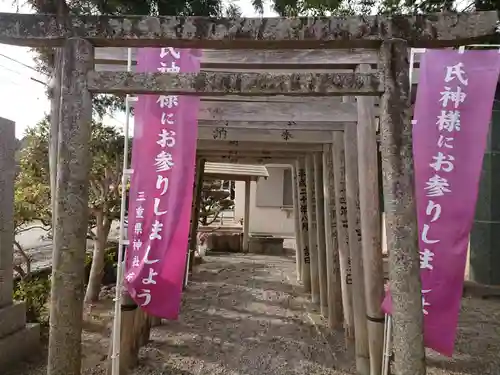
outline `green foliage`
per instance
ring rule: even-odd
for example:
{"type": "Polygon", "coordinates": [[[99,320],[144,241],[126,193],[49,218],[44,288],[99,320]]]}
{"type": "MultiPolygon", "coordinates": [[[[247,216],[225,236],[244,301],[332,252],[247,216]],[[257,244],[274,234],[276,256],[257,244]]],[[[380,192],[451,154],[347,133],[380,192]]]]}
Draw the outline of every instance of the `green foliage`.
{"type": "Polygon", "coordinates": [[[24,301],[26,304],[27,312],[26,314],[27,322],[32,323],[36,323],[47,324],[48,320],[48,308],[47,304],[49,299],[51,286],[50,277],[46,276],[35,276],[35,277],[23,279],[15,283],[13,294],[13,299],[17,301],[24,301]]]}
{"type": "Polygon", "coordinates": [[[111,221],[119,218],[121,203],[121,184],[124,153],[123,152],[124,136],[119,133],[115,128],[103,125],[102,123],[94,122],[92,129],[90,145],[90,151],[93,160],[90,177],[89,198],[89,206],[92,212],[99,210],[111,221]]]}
{"type": "Polygon", "coordinates": [[[50,198],[49,171],[49,166],[47,154],[48,146],[48,133],[49,125],[47,116],[34,127],[27,130],[17,154],[18,166],[15,183],[14,212],[14,221],[15,235],[20,234],[26,227],[26,225],[38,221],[49,230],[51,223],[50,198]]]}
{"type": "Polygon", "coordinates": [[[203,225],[209,225],[215,221],[223,210],[231,209],[234,205],[234,201],[230,197],[231,194],[229,190],[221,190],[222,181],[210,180],[204,180],[201,191],[200,214],[199,222],[203,225]]]}
{"type": "MultiPolygon", "coordinates": [[[[38,220],[45,224],[50,225],[51,216],[50,203],[50,181],[48,152],[49,146],[49,120],[45,118],[35,126],[28,129],[22,141],[22,147],[19,153],[19,169],[16,181],[15,210],[15,228],[21,228],[25,224],[38,220]]],[[[89,185],[89,207],[91,211],[100,210],[107,219],[112,220],[119,218],[121,199],[121,186],[124,136],[115,128],[93,121],[90,143],[90,152],[92,156],[92,162],[89,185]]],[[[95,227],[95,217],[90,219],[90,228],[95,227]]]]}
{"type": "MultiPolygon", "coordinates": [[[[378,1],[372,0],[273,0],[272,9],[282,16],[320,16],[335,15],[339,16],[348,15],[391,14],[414,14],[463,11],[484,10],[500,10],[500,2],[493,0],[470,0],[464,3],[453,0],[385,0],[378,1]]],[[[252,4],[256,10],[262,13],[264,0],[252,0],[252,4]]]]}
{"type": "MultiPolygon", "coordinates": [[[[136,15],[165,15],[188,16],[192,15],[205,16],[221,16],[223,12],[222,0],[65,0],[26,0],[36,13],[43,13],[67,15],[94,15],[98,14],[115,15],[127,14],[136,15]]],[[[124,110],[124,99],[113,95],[100,94],[93,97],[93,109],[95,114],[101,118],[107,113],[112,113],[116,110],[124,110]]],[[[38,48],[35,62],[39,70],[51,75],[55,62],[55,50],[51,48],[38,48]]],[[[234,11],[235,6],[231,5],[227,8],[234,11]]]]}

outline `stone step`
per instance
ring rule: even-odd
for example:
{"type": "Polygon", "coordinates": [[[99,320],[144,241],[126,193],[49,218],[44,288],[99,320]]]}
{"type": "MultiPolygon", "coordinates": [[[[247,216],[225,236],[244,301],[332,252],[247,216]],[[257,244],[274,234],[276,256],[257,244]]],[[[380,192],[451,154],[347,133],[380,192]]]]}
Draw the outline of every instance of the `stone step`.
{"type": "Polygon", "coordinates": [[[29,323],[21,329],[11,334],[11,335],[0,338],[0,369],[4,370],[14,365],[21,360],[32,357],[35,354],[40,350],[40,328],[38,324],[33,324],[29,323]]]}
{"type": "Polygon", "coordinates": [[[24,302],[14,302],[13,304],[0,308],[0,339],[24,328],[26,321],[26,306],[24,302]]]}

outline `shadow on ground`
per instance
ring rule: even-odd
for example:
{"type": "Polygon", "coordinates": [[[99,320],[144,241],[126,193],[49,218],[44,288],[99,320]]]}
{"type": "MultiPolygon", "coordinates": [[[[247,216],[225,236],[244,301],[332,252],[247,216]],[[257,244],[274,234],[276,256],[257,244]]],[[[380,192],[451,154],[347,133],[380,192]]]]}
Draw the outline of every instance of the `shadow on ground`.
{"type": "Polygon", "coordinates": [[[205,262],[197,271],[185,296],[180,321],[170,322],[155,330],[153,340],[145,354],[151,370],[162,370],[163,366],[194,374],[324,374],[346,374],[351,368],[351,357],[344,347],[343,333],[338,333],[329,337],[322,336],[310,322],[305,309],[306,300],[290,278],[295,270],[295,265],[289,257],[246,255],[219,255],[207,257],[205,262]],[[161,361],[151,361],[150,355],[161,361]],[[163,363],[159,366],[150,366],[154,363],[163,363]]]}
{"type": "MultiPolygon", "coordinates": [[[[306,375],[354,375],[352,351],[345,350],[343,332],[331,332],[325,327],[312,325],[307,313],[313,308],[295,280],[295,264],[292,256],[272,256],[211,253],[197,269],[184,296],[179,320],[167,323],[152,330],[152,341],[140,352],[140,367],[132,371],[129,375],[156,375],[160,374],[185,375],[285,375],[289,374],[306,375]]],[[[456,354],[450,359],[428,352],[428,375],[500,375],[500,300],[463,299],[457,337],[456,354]]],[[[83,337],[85,360],[82,375],[103,375],[104,362],[107,352],[112,302],[108,299],[97,308],[95,319],[85,324],[83,337]]],[[[2,375],[46,375],[46,352],[29,362],[22,364],[14,371],[2,371],[2,375]]]]}

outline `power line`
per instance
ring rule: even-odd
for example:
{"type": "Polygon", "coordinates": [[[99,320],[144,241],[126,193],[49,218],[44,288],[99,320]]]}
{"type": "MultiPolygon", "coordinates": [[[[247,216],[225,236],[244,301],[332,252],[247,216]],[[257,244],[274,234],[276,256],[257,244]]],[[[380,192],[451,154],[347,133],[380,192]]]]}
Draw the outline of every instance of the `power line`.
{"type": "MultiPolygon", "coordinates": [[[[47,84],[46,83],[35,78],[30,76],[26,76],[26,74],[16,70],[10,68],[4,65],[0,64],[0,67],[6,70],[10,71],[23,77],[25,77],[32,81],[42,84],[45,86],[47,86],[47,84]]],[[[10,80],[11,82],[13,81],[11,80],[10,80]]]]}
{"type": "Polygon", "coordinates": [[[18,60],[1,53],[0,52],[0,56],[17,63],[40,74],[42,74],[48,76],[48,74],[36,68],[26,64],[18,60]]]}
{"type": "Polygon", "coordinates": [[[1,64],[0,63],[0,67],[12,72],[20,75],[22,75],[24,74],[16,70],[10,68],[1,64]]]}

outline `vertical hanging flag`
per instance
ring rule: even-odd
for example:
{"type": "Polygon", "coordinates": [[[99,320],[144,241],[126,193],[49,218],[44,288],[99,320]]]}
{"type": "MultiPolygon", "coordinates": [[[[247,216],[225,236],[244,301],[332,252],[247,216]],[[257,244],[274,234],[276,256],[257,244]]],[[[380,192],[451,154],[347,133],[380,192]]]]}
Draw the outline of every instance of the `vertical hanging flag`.
{"type": "MultiPolygon", "coordinates": [[[[134,135],[132,154],[132,167],[133,171],[129,196],[129,217],[128,236],[130,243],[127,251],[125,281],[128,290],[134,300],[149,314],[167,319],[176,319],[179,312],[188,242],[194,177],[193,168],[195,161],[197,138],[197,119],[199,98],[192,96],[162,95],[140,95],[135,108],[134,135]]],[[[137,72],[186,73],[198,72],[200,65],[199,52],[187,49],[168,48],[146,48],[138,50],[137,72]]]]}
{"type": "MultiPolygon", "coordinates": [[[[466,262],[469,236],[473,221],[483,158],[500,67],[500,56],[497,50],[478,51],[428,50],[423,56],[420,66],[419,82],[413,120],[413,148],[415,171],[415,182],[419,235],[420,269],[422,284],[422,299],[424,319],[424,338],[426,346],[448,356],[453,354],[466,262]]],[[[386,298],[383,306],[388,313],[391,309],[390,298],[386,298]]]]}

